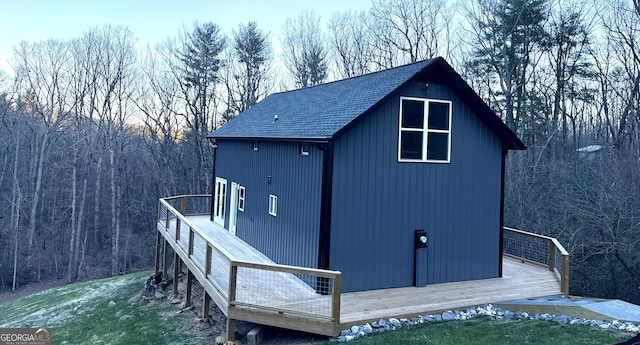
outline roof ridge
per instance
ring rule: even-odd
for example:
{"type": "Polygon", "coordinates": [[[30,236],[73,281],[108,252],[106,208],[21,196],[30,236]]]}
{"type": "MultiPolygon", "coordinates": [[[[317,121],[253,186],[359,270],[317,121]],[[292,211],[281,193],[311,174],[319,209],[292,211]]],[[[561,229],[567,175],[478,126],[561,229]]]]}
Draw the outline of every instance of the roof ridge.
{"type": "Polygon", "coordinates": [[[402,68],[419,64],[422,64],[427,62],[432,63],[438,59],[442,59],[439,57],[434,57],[436,58],[431,58],[392,67],[387,69],[383,69],[359,75],[346,78],[333,80],[325,83],[309,86],[299,88],[295,89],[282,91],[270,94],[269,96],[274,95],[283,94],[292,92],[311,89],[333,84],[339,82],[343,82],[360,78],[368,77],[380,73],[393,71],[402,68]]]}

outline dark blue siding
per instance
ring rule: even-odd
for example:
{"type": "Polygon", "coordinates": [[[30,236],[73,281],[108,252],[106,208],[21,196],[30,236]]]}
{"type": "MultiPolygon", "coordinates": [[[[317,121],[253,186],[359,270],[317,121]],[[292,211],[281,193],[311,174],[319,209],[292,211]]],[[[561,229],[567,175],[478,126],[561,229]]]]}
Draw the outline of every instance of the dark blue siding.
{"type": "MultiPolygon", "coordinates": [[[[216,166],[216,175],[227,180],[228,190],[231,191],[231,182],[237,182],[246,188],[245,212],[238,212],[237,228],[236,232],[239,237],[266,255],[277,263],[317,268],[322,158],[323,152],[314,144],[310,144],[310,156],[299,156],[299,143],[288,142],[258,141],[259,149],[255,152],[251,150],[251,141],[218,140],[218,148],[216,166]],[[269,194],[277,195],[277,216],[268,215],[269,194]],[[267,176],[271,176],[271,184],[267,183],[267,176]]],[[[228,229],[229,216],[228,211],[224,222],[228,229]]],[[[227,211],[231,199],[227,196],[227,211]]]]}
{"type": "Polygon", "coordinates": [[[335,141],[330,268],[343,272],[343,291],[412,286],[414,277],[414,229],[426,229],[429,239],[426,261],[419,266],[426,267],[428,284],[464,280],[497,277],[499,273],[500,173],[502,155],[501,142],[449,88],[442,85],[430,84],[427,92],[420,89],[424,83],[410,83],[391,95],[389,100],[344,133],[335,141]],[[397,162],[399,96],[408,96],[452,100],[451,164],[397,162]]]}

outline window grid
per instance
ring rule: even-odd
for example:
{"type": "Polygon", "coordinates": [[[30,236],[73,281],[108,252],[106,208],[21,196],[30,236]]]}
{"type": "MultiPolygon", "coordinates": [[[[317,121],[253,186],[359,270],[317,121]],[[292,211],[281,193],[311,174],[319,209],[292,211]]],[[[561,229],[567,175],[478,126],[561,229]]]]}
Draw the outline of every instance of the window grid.
{"type": "Polygon", "coordinates": [[[411,97],[400,97],[399,122],[398,149],[398,162],[416,162],[439,163],[450,163],[451,149],[451,131],[452,109],[452,101],[421,98],[411,97]],[[412,101],[418,101],[423,103],[423,118],[422,128],[403,127],[403,100],[412,101]],[[412,132],[418,132],[422,133],[422,154],[420,159],[402,157],[402,146],[403,142],[402,137],[402,133],[409,133],[412,132]],[[448,129],[429,128],[429,105],[432,103],[442,103],[448,105],[448,129]],[[429,147],[428,146],[429,134],[436,133],[447,134],[447,144],[446,159],[429,159],[428,154],[429,147]]]}

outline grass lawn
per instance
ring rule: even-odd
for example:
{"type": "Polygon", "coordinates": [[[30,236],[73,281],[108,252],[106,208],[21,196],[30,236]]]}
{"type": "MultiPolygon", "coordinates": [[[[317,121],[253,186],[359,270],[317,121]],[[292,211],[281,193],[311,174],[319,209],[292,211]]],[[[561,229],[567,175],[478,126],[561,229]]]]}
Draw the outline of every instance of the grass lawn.
{"type": "Polygon", "coordinates": [[[512,345],[516,344],[555,345],[613,344],[631,339],[632,335],[621,331],[605,330],[588,326],[572,325],[563,325],[550,321],[538,321],[530,320],[526,321],[492,320],[484,317],[463,321],[455,321],[432,323],[403,328],[395,331],[375,334],[349,342],[356,345],[379,344],[454,344],[458,345],[473,344],[512,345]]]}
{"type": "Polygon", "coordinates": [[[15,328],[26,327],[30,328],[47,327],[52,329],[52,344],[200,344],[203,339],[189,333],[185,328],[188,316],[184,314],[176,314],[177,308],[164,301],[151,301],[143,305],[139,304],[139,295],[144,288],[144,282],[151,272],[141,272],[135,274],[73,284],[45,291],[0,304],[0,328],[8,327],[15,328]]]}

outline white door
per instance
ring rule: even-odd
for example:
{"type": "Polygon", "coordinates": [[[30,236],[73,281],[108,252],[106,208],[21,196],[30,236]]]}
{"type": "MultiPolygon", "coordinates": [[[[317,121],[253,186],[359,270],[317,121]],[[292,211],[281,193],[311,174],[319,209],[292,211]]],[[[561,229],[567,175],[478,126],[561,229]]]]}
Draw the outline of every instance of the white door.
{"type": "Polygon", "coordinates": [[[236,233],[237,216],[238,208],[238,192],[239,186],[236,182],[232,182],[231,190],[230,197],[231,195],[230,202],[229,227],[230,232],[235,235],[236,233]]]}
{"type": "Polygon", "coordinates": [[[227,188],[227,181],[224,179],[216,177],[215,191],[214,204],[214,222],[215,222],[224,227],[225,215],[226,198],[227,188]]]}

